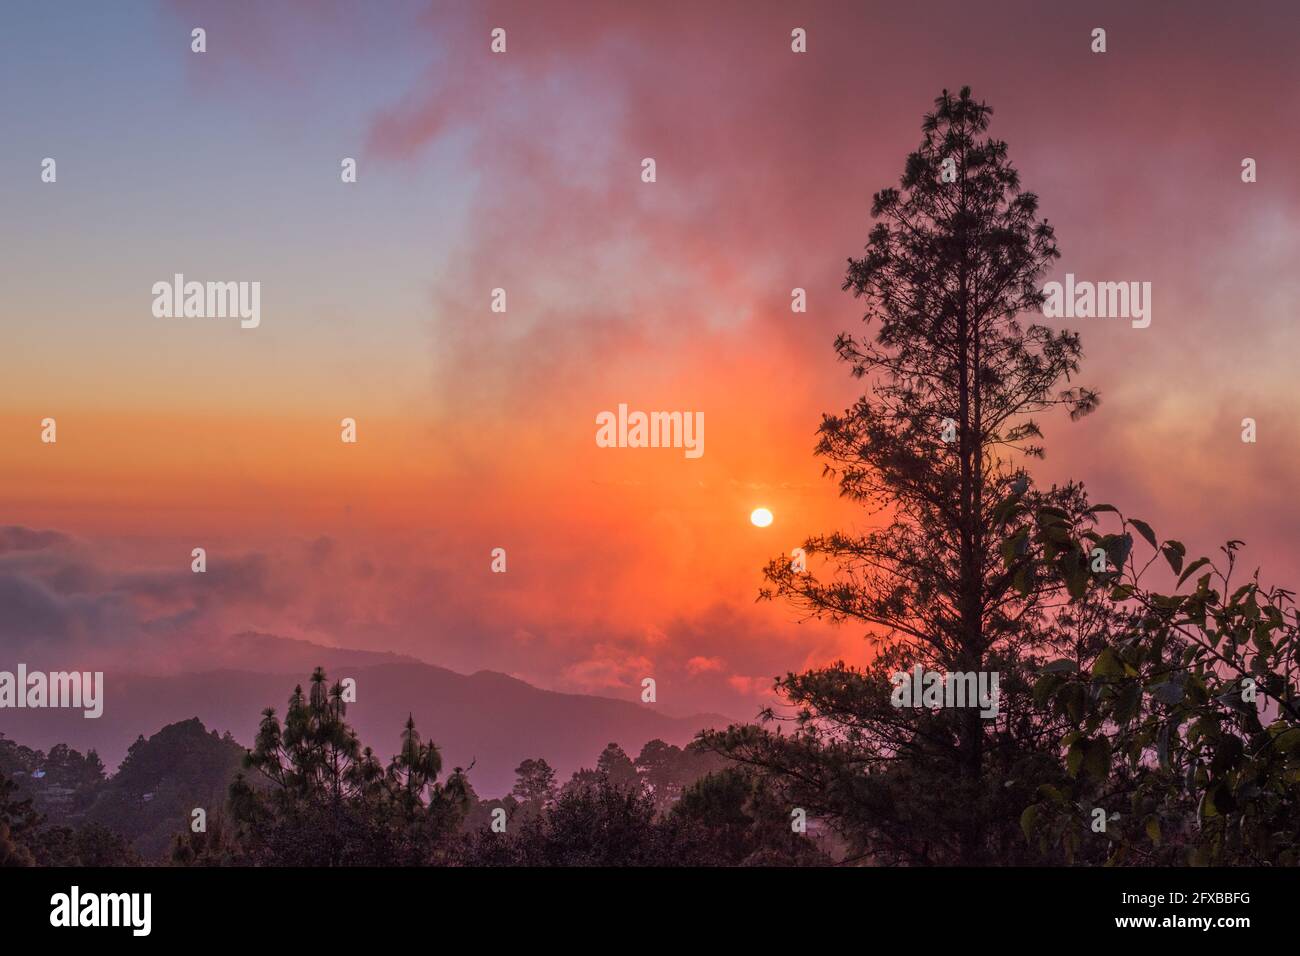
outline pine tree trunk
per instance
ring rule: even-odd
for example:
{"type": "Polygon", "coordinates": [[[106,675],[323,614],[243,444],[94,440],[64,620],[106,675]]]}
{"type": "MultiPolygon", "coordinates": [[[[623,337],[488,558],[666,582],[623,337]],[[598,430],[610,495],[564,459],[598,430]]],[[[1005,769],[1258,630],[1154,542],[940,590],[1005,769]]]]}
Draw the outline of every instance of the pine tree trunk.
{"type": "MultiPolygon", "coordinates": [[[[960,426],[959,456],[960,460],[960,656],[957,671],[978,673],[982,667],[982,567],[979,496],[978,487],[982,473],[982,446],[977,413],[979,384],[978,367],[978,319],[971,315],[969,295],[968,245],[964,242],[959,268],[958,312],[959,374],[958,410],[960,426]]],[[[961,788],[972,811],[964,816],[960,830],[960,864],[979,865],[982,861],[982,839],[983,823],[978,808],[979,783],[982,766],[982,719],[977,707],[961,710],[959,770],[961,788]]],[[[965,183],[966,158],[963,154],[960,163],[962,174],[960,209],[964,228],[967,205],[965,183]]]]}

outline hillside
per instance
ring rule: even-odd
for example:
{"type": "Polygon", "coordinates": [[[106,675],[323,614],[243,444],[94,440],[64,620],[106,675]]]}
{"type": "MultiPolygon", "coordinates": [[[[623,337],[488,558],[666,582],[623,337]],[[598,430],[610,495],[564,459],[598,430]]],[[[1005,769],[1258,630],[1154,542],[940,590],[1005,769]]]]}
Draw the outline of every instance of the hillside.
{"type": "Polygon", "coordinates": [[[156,859],[165,855],[176,833],[189,826],[192,810],[200,807],[211,815],[224,805],[230,781],[241,766],[244,749],[234,741],[209,731],[195,718],[165,726],[148,739],[139,738],[132,746],[117,772],[103,784],[85,815],[85,821],[106,826],[130,840],[136,852],[146,859],[156,859]]]}
{"type": "MultiPolygon", "coordinates": [[[[330,671],[330,678],[351,677],[357,681],[358,699],[347,712],[362,741],[386,759],[396,751],[402,722],[412,713],[423,736],[439,744],[446,768],[474,764],[471,780],[482,796],[504,795],[513,783],[515,766],[528,757],[545,757],[563,780],[582,766],[591,766],[605,745],[613,740],[634,754],[650,738],[684,746],[700,729],[730,722],[718,714],[674,719],[654,710],[653,706],[599,697],[545,691],[500,673],[482,671],[469,676],[408,659],[330,671]]],[[[82,751],[95,748],[110,771],[122,761],[136,736],[193,717],[220,734],[229,731],[240,744],[251,745],[263,708],[274,707],[281,716],[295,683],[307,683],[311,668],[304,667],[296,674],[227,670],[163,677],[106,674],[105,712],[99,720],[84,719],[79,712],[55,710],[7,710],[3,732],[29,746],[47,749],[61,742],[82,751]]]]}

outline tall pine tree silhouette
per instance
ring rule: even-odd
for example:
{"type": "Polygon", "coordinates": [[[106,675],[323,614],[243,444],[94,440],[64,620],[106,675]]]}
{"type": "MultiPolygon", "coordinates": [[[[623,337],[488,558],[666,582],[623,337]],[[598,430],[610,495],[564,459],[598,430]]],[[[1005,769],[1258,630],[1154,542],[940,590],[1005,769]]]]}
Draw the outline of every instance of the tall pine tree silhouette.
{"type": "Polygon", "coordinates": [[[1001,671],[1004,702],[1015,703],[1028,687],[1026,654],[1081,639],[1089,609],[1083,604],[1062,619],[1052,602],[1067,590],[1082,596],[1088,577],[1087,555],[1032,524],[1042,508],[1079,518],[1087,512],[1082,490],[1074,485],[1042,492],[1032,489],[1022,458],[1043,455],[1036,414],[1060,406],[1077,418],[1096,407],[1096,393],[1069,385],[1082,357],[1077,334],[1025,321],[1043,305],[1039,281],[1058,254],[1051,225],[1039,218],[1037,196],[1023,190],[1004,143],[987,135],[991,110],[963,88],[958,95],[945,90],[924,120],[921,146],[908,156],[900,186],[876,193],[866,254],[849,260],[844,287],[866,303],[864,320],[875,337],[840,334],[834,348],[867,390],[844,414],[823,416],[817,449],[844,497],[865,506],[873,530],[816,536],[804,543],[809,569],[803,572],[784,557],[767,566],[765,596],[782,598],[813,617],[863,623],[880,656],[864,672],[841,664],[779,680],[778,691],[795,706],[796,734],[749,727],[705,736],[709,746],[782,777],[792,800],[839,825],[864,855],[907,862],[988,862],[1011,844],[1025,792],[1008,801],[997,790],[1046,738],[1042,728],[1005,706],[996,720],[983,719],[976,707],[930,711],[891,707],[890,673],[919,665],[941,672],[1001,671]],[[1062,576],[1034,574],[1044,554],[1062,568],[1062,576]],[[1002,766],[989,774],[990,750],[1002,766]]]}

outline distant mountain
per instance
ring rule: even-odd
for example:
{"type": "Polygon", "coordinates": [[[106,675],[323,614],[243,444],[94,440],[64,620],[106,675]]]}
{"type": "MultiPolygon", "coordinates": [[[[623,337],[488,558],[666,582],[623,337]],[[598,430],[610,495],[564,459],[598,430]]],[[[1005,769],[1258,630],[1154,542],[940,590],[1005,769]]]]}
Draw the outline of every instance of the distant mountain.
{"type": "Polygon", "coordinates": [[[283,637],[263,632],[246,631],[225,638],[214,645],[204,647],[204,670],[245,669],[254,661],[253,668],[262,673],[309,674],[317,666],[332,672],[342,667],[359,667],[387,663],[424,663],[417,658],[395,653],[331,647],[309,641],[283,637]]]}
{"type": "Polygon", "coordinates": [[[259,671],[229,669],[164,677],[145,677],[106,673],[104,716],[86,720],[78,710],[7,710],[0,714],[0,729],[10,738],[43,750],[61,742],[80,750],[95,748],[110,771],[123,759],[130,743],[167,725],[197,717],[208,729],[231,732],[240,745],[251,746],[263,708],[274,707],[281,718],[295,683],[307,684],[313,664],[305,663],[313,654],[321,664],[334,657],[327,671],[331,680],[349,676],[356,680],[358,700],[348,708],[347,718],[361,737],[385,761],[396,751],[403,721],[412,713],[422,736],[440,745],[446,767],[474,765],[469,779],[483,797],[503,795],[513,786],[515,767],[526,758],[543,757],[556,769],[561,782],[582,766],[592,767],[604,745],[615,741],[633,756],[652,738],[684,746],[699,730],[732,722],[716,713],[674,719],[639,703],[542,690],[504,674],[483,671],[467,676],[409,658],[325,649],[309,643],[249,635],[250,647],[270,648],[270,653],[257,659],[259,671]]]}

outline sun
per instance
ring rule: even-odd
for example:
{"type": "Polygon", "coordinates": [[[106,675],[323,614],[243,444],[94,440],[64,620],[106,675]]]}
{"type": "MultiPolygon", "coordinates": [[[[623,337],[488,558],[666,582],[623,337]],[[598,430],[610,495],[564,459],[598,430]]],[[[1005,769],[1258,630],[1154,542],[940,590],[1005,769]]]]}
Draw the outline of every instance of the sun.
{"type": "Polygon", "coordinates": [[[751,512],[750,518],[751,522],[754,526],[762,528],[767,527],[773,523],[773,515],[771,511],[766,508],[757,508],[751,512]]]}

